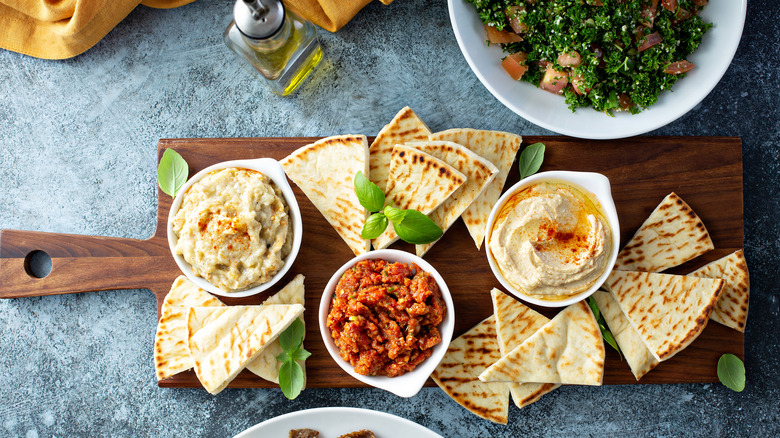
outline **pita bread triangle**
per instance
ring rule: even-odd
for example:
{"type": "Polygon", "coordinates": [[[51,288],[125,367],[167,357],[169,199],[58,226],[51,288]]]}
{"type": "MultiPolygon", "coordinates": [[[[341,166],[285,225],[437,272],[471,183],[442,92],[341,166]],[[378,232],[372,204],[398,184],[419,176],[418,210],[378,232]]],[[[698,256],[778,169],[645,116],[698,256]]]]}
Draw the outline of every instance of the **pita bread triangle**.
{"type": "Polygon", "coordinates": [[[723,291],[710,317],[712,320],[744,333],[748,314],[749,296],[749,275],[745,258],[742,249],[706,265],[688,275],[696,277],[719,278],[724,280],[723,291]]]}
{"type": "Polygon", "coordinates": [[[382,191],[386,193],[387,180],[389,173],[389,165],[393,148],[397,144],[402,144],[412,141],[426,141],[431,132],[422,120],[407,106],[400,110],[390,122],[382,128],[370,146],[370,170],[369,179],[377,185],[382,191]]]}
{"type": "Polygon", "coordinates": [[[628,271],[659,272],[671,267],[677,266],[694,258],[714,248],[711,238],[702,221],[690,207],[678,196],[673,191],[660,203],[618,255],[614,269],[628,271]]]}
{"type": "Polygon", "coordinates": [[[478,376],[484,382],[502,381],[507,382],[529,382],[586,385],[601,385],[603,378],[605,351],[601,333],[595,318],[588,305],[581,301],[567,307],[523,342],[478,376]]]}
{"type": "MultiPolygon", "coordinates": [[[[549,319],[524,305],[503,292],[494,288],[491,293],[496,324],[496,328],[499,347],[502,357],[519,345],[549,321],[549,319]]],[[[560,386],[553,383],[514,383],[508,383],[510,392],[517,408],[522,408],[535,402],[545,394],[560,386]]]]}
{"type": "Polygon", "coordinates": [[[660,363],[653,355],[637,332],[631,325],[629,321],[623,313],[613,295],[609,292],[601,291],[597,291],[593,295],[598,307],[629,366],[637,381],[660,363]]]}
{"type": "Polygon", "coordinates": [[[189,353],[188,342],[187,316],[189,307],[212,306],[225,306],[222,302],[205,291],[199,288],[182,275],[175,279],[169,292],[166,296],[161,308],[161,315],[156,329],[154,357],[156,376],[158,381],[194,367],[189,353]]]}
{"type": "Polygon", "coordinates": [[[299,148],[280,162],[287,175],[306,195],[312,203],[335,229],[348,245],[356,256],[368,252],[370,248],[370,242],[360,237],[361,231],[367,217],[367,212],[360,204],[354,189],[354,176],[360,171],[368,177],[368,148],[366,136],[361,135],[344,135],[324,138],[312,144],[299,148]]]}
{"type": "Polygon", "coordinates": [[[247,364],[253,360],[291,324],[293,320],[301,315],[304,309],[300,304],[287,305],[236,306],[226,307],[196,307],[190,308],[188,320],[210,321],[198,329],[188,322],[190,356],[193,360],[196,374],[201,383],[209,393],[216,394],[226,387],[247,364]]]}
{"type": "Polygon", "coordinates": [[[491,383],[485,383],[476,378],[482,371],[501,357],[496,336],[495,321],[494,316],[490,316],[462,335],[451,342],[445,355],[431,376],[435,383],[459,404],[471,412],[482,418],[501,424],[507,424],[508,416],[509,393],[507,385],[499,382],[491,383]]]}
{"type": "Polygon", "coordinates": [[[499,171],[495,178],[488,185],[482,194],[467,208],[462,217],[478,249],[480,249],[484,238],[487,221],[490,212],[500,196],[512,165],[522,142],[522,136],[505,132],[469,129],[451,129],[429,135],[429,139],[433,141],[451,141],[462,145],[494,164],[499,171]]]}
{"type": "MultiPolygon", "coordinates": [[[[386,205],[392,205],[400,209],[414,209],[425,215],[429,215],[451,195],[457,189],[466,182],[467,177],[445,162],[436,158],[429,154],[407,146],[395,145],[391,159],[386,198],[386,205]]],[[[374,249],[383,249],[387,247],[398,239],[391,222],[383,234],[373,240],[374,249]]]]}
{"type": "MultiPolygon", "coordinates": [[[[194,366],[188,347],[188,316],[190,307],[221,307],[226,305],[204,290],[198,287],[183,275],[176,278],[163,303],[155,337],[155,368],[158,381],[190,369],[194,366]]],[[[289,284],[279,292],[268,299],[264,304],[303,304],[302,299],[303,276],[299,275],[289,284]],[[300,301],[295,294],[301,294],[300,301]]],[[[268,358],[273,356],[274,362],[277,355],[271,351],[267,351],[247,365],[247,369],[264,379],[278,383],[278,367],[275,381],[273,371],[266,370],[268,358]]],[[[206,319],[189,321],[193,326],[193,330],[197,331],[204,325],[211,321],[211,317],[206,319]]],[[[203,316],[214,317],[217,313],[211,313],[203,316]]]]}
{"type": "Polygon", "coordinates": [[[721,293],[724,280],[665,274],[627,271],[612,271],[606,283],[616,299],[622,311],[655,358],[660,361],[667,360],[686,347],[702,332],[721,293]]]}
{"type": "MultiPolygon", "coordinates": [[[[247,364],[246,368],[255,374],[264,379],[278,384],[279,370],[282,364],[277,359],[278,355],[283,352],[278,340],[274,340],[266,348],[255,360],[247,364]]],[[[304,276],[299,273],[294,279],[278,292],[263,302],[263,305],[284,304],[297,304],[304,305],[305,299],[304,276]]],[[[304,371],[305,378],[305,362],[299,361],[304,371]]],[[[302,313],[299,319],[304,323],[304,317],[302,313]]]]}
{"type": "MultiPolygon", "coordinates": [[[[498,172],[497,168],[491,163],[463,146],[452,142],[440,141],[428,141],[426,142],[412,142],[405,145],[427,153],[449,164],[467,177],[467,181],[456,190],[438,207],[432,212],[429,216],[445,233],[479,195],[485,190],[498,172]]],[[[416,246],[416,255],[422,257],[436,242],[416,246]]]]}

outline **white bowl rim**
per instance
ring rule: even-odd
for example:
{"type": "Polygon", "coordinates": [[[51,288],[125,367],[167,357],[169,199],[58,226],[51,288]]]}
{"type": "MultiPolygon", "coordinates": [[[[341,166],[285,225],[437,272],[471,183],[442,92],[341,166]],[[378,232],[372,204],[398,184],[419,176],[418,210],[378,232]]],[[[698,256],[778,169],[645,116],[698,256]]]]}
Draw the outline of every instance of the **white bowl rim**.
{"type": "Polygon", "coordinates": [[[256,295],[270,288],[280,281],[293,265],[301,246],[303,232],[301,215],[297,200],[287,180],[286,174],[278,161],[271,158],[235,160],[220,162],[205,168],[194,175],[186,182],[172,202],[168,217],[167,228],[167,236],[170,251],[177,265],[187,278],[199,287],[209,292],[223,297],[238,298],[256,295]],[[233,292],[223,290],[210,283],[205,279],[192,273],[191,265],[179,254],[175,254],[174,249],[178,240],[173,230],[173,220],[182,203],[183,196],[192,185],[210,172],[228,168],[243,168],[258,171],[269,177],[281,190],[289,209],[293,230],[293,240],[291,252],[287,257],[283,266],[269,281],[245,290],[233,292]]]}
{"type": "MultiPolygon", "coordinates": [[[[552,96],[540,98],[548,102],[551,97],[560,98],[559,107],[527,109],[528,97],[515,92],[509,93],[503,90],[504,86],[495,84],[488,78],[489,72],[488,67],[479,64],[474,58],[479,53],[495,49],[486,45],[486,38],[482,38],[481,45],[477,50],[471,49],[466,40],[467,23],[461,13],[465,7],[470,7],[471,19],[479,19],[473,6],[464,0],[447,0],[451,25],[461,52],[471,69],[488,91],[505,106],[521,117],[543,128],[568,136],[591,139],[610,139],[625,138],[646,133],[673,122],[689,112],[702,102],[718,84],[730,66],[738,48],[744,28],[748,0],[733,0],[722,2],[712,2],[702,10],[701,16],[715,25],[705,36],[701,46],[688,59],[701,67],[688,73],[688,77],[676,84],[673,89],[662,93],[657,103],[635,116],[618,111],[613,119],[603,114],[603,121],[582,116],[582,111],[587,110],[599,114],[591,108],[580,108],[573,114],[560,96],[552,96]],[[724,26],[723,32],[716,29],[720,26],[724,26]],[[569,112],[564,116],[558,116],[563,112],[569,112]],[[579,116],[584,122],[577,122],[579,116]],[[728,13],[719,14],[723,9],[728,13]],[[714,38],[713,33],[719,34],[714,38]]],[[[530,83],[523,83],[524,86],[533,87],[530,83]]]]}
{"type": "Polygon", "coordinates": [[[486,255],[491,269],[497,280],[512,294],[524,301],[544,307],[564,307],[586,299],[601,287],[612,271],[619,251],[620,237],[620,228],[616,208],[611,193],[611,186],[608,178],[602,174],[593,172],[557,171],[549,171],[535,174],[519,181],[509,188],[498,200],[491,211],[486,225],[485,242],[486,255]],[[612,238],[612,247],[609,261],[603,273],[589,289],[562,300],[547,301],[526,294],[518,290],[504,278],[495,262],[489,249],[490,233],[496,216],[508,199],[519,191],[541,181],[550,181],[568,183],[594,196],[599,203],[610,227],[612,238]]]}
{"type": "Polygon", "coordinates": [[[324,289],[319,308],[319,318],[320,332],[324,343],[328,351],[336,363],[352,377],[364,383],[387,391],[404,398],[412,397],[420,391],[445,354],[451,341],[454,330],[455,313],[451,294],[444,280],[439,273],[430,263],[415,255],[404,251],[393,249],[384,249],[371,251],[353,258],[335,272],[324,289]],[[433,276],[439,287],[443,298],[447,306],[447,312],[439,328],[442,339],[433,349],[432,355],[422,362],[413,370],[397,377],[377,376],[366,376],[356,373],[353,366],[341,358],[339,350],[331,336],[330,330],[327,326],[327,319],[333,294],[337,284],[344,272],[358,262],[366,259],[382,259],[393,262],[414,263],[433,276]]]}

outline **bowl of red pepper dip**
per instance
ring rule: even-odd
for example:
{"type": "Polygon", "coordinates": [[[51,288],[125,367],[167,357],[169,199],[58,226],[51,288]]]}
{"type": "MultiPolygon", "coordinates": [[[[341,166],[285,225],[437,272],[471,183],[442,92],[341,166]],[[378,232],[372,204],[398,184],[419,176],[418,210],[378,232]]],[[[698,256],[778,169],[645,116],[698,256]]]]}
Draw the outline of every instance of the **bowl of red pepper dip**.
{"type": "Polygon", "coordinates": [[[361,255],[350,261],[335,273],[326,287],[320,306],[320,326],[324,342],[334,360],[348,373],[360,381],[404,397],[411,397],[418,392],[442,358],[450,342],[454,326],[454,310],[449,290],[441,277],[431,265],[420,258],[406,252],[394,250],[380,250],[361,255]]]}

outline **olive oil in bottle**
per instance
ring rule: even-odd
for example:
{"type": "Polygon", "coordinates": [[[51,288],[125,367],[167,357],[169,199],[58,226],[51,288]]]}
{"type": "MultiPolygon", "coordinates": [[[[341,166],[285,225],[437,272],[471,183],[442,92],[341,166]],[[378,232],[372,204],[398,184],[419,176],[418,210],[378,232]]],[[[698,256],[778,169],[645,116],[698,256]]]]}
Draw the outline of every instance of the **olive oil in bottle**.
{"type": "Polygon", "coordinates": [[[285,96],[293,92],[323,58],[322,50],[317,39],[314,25],[286,9],[280,0],[237,0],[233,12],[234,18],[224,33],[224,42],[231,51],[242,60],[252,74],[266,83],[276,95],[285,96]]]}

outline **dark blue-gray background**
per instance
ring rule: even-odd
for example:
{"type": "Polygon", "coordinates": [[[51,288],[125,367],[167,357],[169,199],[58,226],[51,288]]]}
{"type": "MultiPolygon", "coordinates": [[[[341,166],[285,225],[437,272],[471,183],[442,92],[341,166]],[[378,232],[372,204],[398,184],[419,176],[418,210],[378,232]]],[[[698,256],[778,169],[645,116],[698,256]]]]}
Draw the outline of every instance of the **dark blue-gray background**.
{"type": "MultiPolygon", "coordinates": [[[[327,58],[315,77],[292,98],[280,99],[270,94],[233,59],[221,40],[232,2],[202,0],[174,10],[136,9],[95,47],[74,59],[50,62],[0,50],[0,228],[141,238],[152,235],[156,212],[155,146],[159,138],[184,137],[319,136],[347,133],[375,134],[402,107],[409,104],[434,130],[461,127],[507,130],[523,134],[551,134],[515,115],[491,96],[470,70],[454,41],[445,1],[399,0],[387,7],[375,1],[338,33],[320,33],[327,58]]],[[[154,296],[147,290],[114,291],[0,301],[0,436],[230,436],[273,416],[322,405],[364,407],[400,415],[449,437],[543,435],[612,436],[780,436],[779,318],[780,154],[780,55],[780,4],[774,0],[751,0],[742,41],[733,63],[716,89],[685,117],[650,134],[739,136],[743,140],[745,245],[752,285],[746,344],[747,389],[737,394],[718,384],[652,385],[590,388],[564,387],[521,411],[511,405],[509,426],[495,425],[471,415],[437,388],[427,388],[411,399],[400,399],[376,389],[307,389],[295,402],[286,400],[278,389],[225,391],[215,397],[197,389],[161,389],[155,383],[152,354],[156,317],[154,296]]]]}

